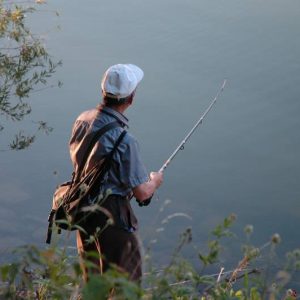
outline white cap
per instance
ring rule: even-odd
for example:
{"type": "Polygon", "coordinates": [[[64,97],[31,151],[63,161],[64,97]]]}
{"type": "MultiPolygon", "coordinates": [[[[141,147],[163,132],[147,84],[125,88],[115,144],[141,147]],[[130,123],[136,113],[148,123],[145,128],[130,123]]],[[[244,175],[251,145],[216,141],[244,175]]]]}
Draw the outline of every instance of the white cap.
{"type": "Polygon", "coordinates": [[[144,75],[143,71],[135,65],[131,64],[116,64],[107,69],[103,77],[101,84],[102,92],[105,97],[109,93],[109,97],[118,99],[125,98],[132,94],[132,93],[136,88],[139,83],[142,79],[144,75]]]}

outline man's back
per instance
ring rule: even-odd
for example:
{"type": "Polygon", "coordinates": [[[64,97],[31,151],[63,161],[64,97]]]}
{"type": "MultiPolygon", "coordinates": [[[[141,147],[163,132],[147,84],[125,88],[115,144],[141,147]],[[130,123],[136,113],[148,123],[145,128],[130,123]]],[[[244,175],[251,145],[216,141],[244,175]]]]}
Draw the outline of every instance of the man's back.
{"type": "MultiPolygon", "coordinates": [[[[96,251],[100,254],[98,259],[91,258],[92,262],[96,264],[100,273],[106,271],[112,264],[117,265],[119,269],[129,273],[129,278],[136,281],[140,280],[142,274],[140,249],[138,239],[136,234],[137,222],[131,207],[130,202],[132,195],[136,197],[140,204],[144,205],[149,203],[153,194],[162,182],[162,173],[156,172],[150,173],[150,179],[142,162],[137,141],[131,134],[127,133],[115,152],[112,158],[106,179],[99,189],[99,193],[110,191],[104,202],[97,209],[84,232],[78,230],[77,239],[77,244],[80,255],[83,259],[87,259],[87,252],[96,251]],[[112,218],[113,222],[106,222],[108,217],[112,218]]],[[[103,102],[99,107],[82,113],[77,119],[73,127],[70,143],[70,153],[75,172],[80,165],[91,141],[93,134],[107,124],[114,122],[118,122],[120,126],[107,131],[94,146],[87,161],[85,172],[93,167],[106,155],[112,150],[116,141],[120,135],[128,126],[128,120],[123,114],[132,104],[137,86],[143,77],[143,72],[138,66],[118,64],[111,67],[105,72],[101,83],[103,102]]],[[[86,280],[88,277],[88,270],[83,262],[83,272],[86,280]]]]}
{"type": "MultiPolygon", "coordinates": [[[[110,130],[100,137],[99,141],[92,150],[87,161],[84,173],[89,170],[100,160],[112,150],[115,143],[123,130],[128,127],[128,119],[122,114],[107,107],[100,107],[84,112],[78,117],[74,124],[70,141],[70,154],[74,169],[76,171],[81,162],[84,155],[94,134],[105,125],[117,121],[121,126],[110,130]]],[[[103,188],[111,190],[113,194],[125,196],[130,195],[133,187],[148,181],[148,174],[140,157],[138,144],[135,138],[129,133],[127,133],[118,148],[113,157],[106,184],[103,188]]]]}

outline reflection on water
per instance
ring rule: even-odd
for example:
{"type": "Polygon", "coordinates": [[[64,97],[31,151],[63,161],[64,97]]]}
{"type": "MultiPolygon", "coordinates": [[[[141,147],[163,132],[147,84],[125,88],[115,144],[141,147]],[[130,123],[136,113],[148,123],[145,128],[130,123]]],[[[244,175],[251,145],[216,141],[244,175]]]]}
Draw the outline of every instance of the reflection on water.
{"type": "Polygon", "coordinates": [[[120,62],[137,64],[145,70],[145,77],[138,90],[135,103],[128,113],[132,131],[140,142],[142,154],[149,171],[158,169],[204,111],[224,79],[229,79],[226,89],[200,129],[194,135],[165,172],[165,182],[151,206],[146,208],[135,208],[141,224],[141,234],[146,244],[157,238],[156,253],[167,253],[174,245],[179,232],[187,226],[193,226],[195,241],[200,244],[206,239],[208,231],[231,212],[237,213],[239,225],[254,224],[257,243],[262,243],[275,232],[282,234],[285,247],[296,247],[298,243],[299,212],[300,144],[299,134],[300,122],[299,114],[300,44],[299,36],[300,4],[296,1],[228,1],[194,0],[190,2],[175,0],[143,2],[118,0],[107,4],[91,0],[87,6],[76,0],[72,7],[65,1],[52,1],[51,5],[61,12],[61,31],[46,36],[49,49],[54,56],[63,60],[65,66],[56,74],[64,83],[63,88],[49,90],[33,96],[33,120],[47,120],[55,130],[49,137],[41,136],[30,150],[22,152],[3,152],[0,157],[1,249],[29,242],[43,244],[47,217],[53,191],[56,184],[69,178],[72,170],[67,148],[72,122],[82,110],[95,106],[100,99],[100,77],[109,65],[120,62]],[[169,215],[177,212],[189,215],[193,219],[173,218],[161,231],[161,221],[169,215]],[[153,215],[157,215],[165,199],[172,199],[171,204],[153,221],[153,215]],[[59,176],[52,175],[55,170],[59,176]]]}

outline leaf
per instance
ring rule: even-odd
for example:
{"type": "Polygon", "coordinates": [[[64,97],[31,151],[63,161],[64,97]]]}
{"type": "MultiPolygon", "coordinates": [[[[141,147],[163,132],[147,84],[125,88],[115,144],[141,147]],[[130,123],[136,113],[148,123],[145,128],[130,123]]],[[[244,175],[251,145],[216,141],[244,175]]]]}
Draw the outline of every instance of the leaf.
{"type": "Polygon", "coordinates": [[[9,265],[3,265],[3,267],[2,265],[0,269],[1,271],[1,275],[2,281],[6,281],[8,280],[8,276],[11,266],[9,265]]]}
{"type": "Polygon", "coordinates": [[[15,134],[15,138],[10,144],[10,148],[13,150],[22,150],[27,148],[33,143],[35,139],[35,135],[29,136],[25,136],[23,131],[20,131],[16,136],[15,134]]]}
{"type": "Polygon", "coordinates": [[[105,277],[101,276],[91,276],[91,277],[88,282],[84,287],[82,292],[84,300],[106,300],[108,297],[111,287],[111,285],[105,279],[105,277]]]}

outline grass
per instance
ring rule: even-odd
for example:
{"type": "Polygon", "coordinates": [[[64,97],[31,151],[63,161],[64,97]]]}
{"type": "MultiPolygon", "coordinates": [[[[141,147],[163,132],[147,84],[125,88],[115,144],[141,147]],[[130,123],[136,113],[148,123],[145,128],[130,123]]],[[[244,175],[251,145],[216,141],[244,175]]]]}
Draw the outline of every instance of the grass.
{"type": "Polygon", "coordinates": [[[240,258],[236,259],[235,265],[230,271],[226,271],[226,263],[221,259],[226,239],[237,239],[231,228],[236,221],[234,214],[226,218],[212,230],[205,249],[192,245],[196,251],[198,263],[196,265],[183,256],[183,248],[189,244],[193,244],[192,229],[188,228],[184,230],[166,266],[159,270],[154,267],[149,252],[145,263],[147,270],[141,286],[129,281],[125,273],[120,273],[113,265],[111,270],[102,275],[92,275],[88,283],[83,282],[77,255],[70,255],[66,246],[61,247],[56,245],[42,249],[30,245],[19,248],[14,251],[14,261],[0,266],[1,277],[0,290],[0,299],[75,299],[93,300],[110,299],[143,299],[147,300],[166,299],[199,299],[203,300],[218,299],[262,300],[291,299],[296,299],[294,288],[298,288],[300,264],[300,248],[288,252],[284,258],[277,258],[277,248],[281,242],[280,236],[276,233],[261,248],[250,244],[253,226],[247,225],[244,230],[246,237],[244,241],[240,243],[241,251],[240,258]]]}

